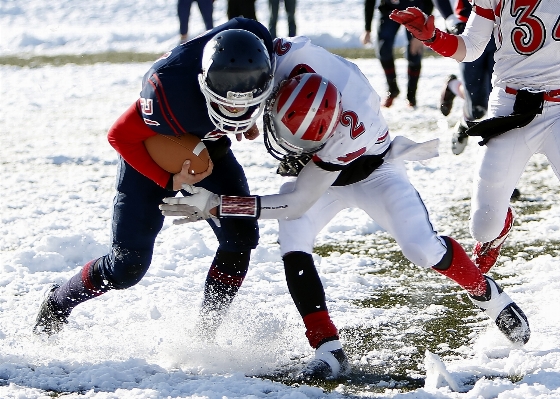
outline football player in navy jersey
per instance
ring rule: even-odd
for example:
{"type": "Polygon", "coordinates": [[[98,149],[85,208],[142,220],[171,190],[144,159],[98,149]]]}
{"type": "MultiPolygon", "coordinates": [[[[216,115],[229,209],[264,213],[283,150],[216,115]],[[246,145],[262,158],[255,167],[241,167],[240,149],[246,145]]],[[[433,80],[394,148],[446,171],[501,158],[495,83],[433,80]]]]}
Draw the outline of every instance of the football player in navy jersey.
{"type": "MultiPolygon", "coordinates": [[[[164,198],[177,194],[183,184],[198,184],[214,192],[231,195],[249,195],[249,187],[243,170],[230,149],[231,142],[227,134],[236,134],[238,141],[243,137],[252,140],[260,134],[254,123],[262,111],[264,102],[271,92],[274,68],[272,53],[272,39],[267,29],[255,20],[236,18],[176,47],[157,60],[145,75],[140,97],[115,123],[108,132],[108,140],[120,155],[112,220],[112,239],[110,253],[88,262],[81,271],[60,286],[52,286],[41,305],[34,328],[34,333],[51,335],[60,331],[76,305],[114,289],[126,289],[138,283],[146,273],[150,265],[156,237],[162,227],[164,218],[158,207],[164,198]],[[187,132],[203,139],[209,151],[211,162],[205,173],[189,174],[190,161],[186,161],[180,173],[172,174],[164,170],[153,161],[142,142],[149,137],[158,134],[178,136],[187,132]]],[[[257,220],[232,219],[218,224],[208,221],[220,243],[205,282],[201,314],[198,325],[205,337],[212,337],[224,314],[242,283],[248,268],[251,250],[255,248],[259,238],[257,220]]]]}
{"type": "Polygon", "coordinates": [[[301,372],[302,379],[321,379],[336,378],[347,374],[350,368],[335,326],[327,309],[324,290],[313,261],[312,253],[316,236],[339,211],[348,208],[361,208],[397,241],[405,257],[418,266],[431,268],[453,280],[468,292],[469,298],[489,316],[512,343],[526,343],[531,333],[525,315],[497,283],[479,270],[460,245],[453,238],[440,236],[435,232],[422,199],[407,177],[404,161],[426,159],[437,155],[438,140],[418,144],[403,137],[391,138],[388,126],[380,110],[380,98],[356,65],[315,45],[307,37],[277,38],[273,44],[276,57],[275,89],[264,111],[264,141],[269,153],[280,159],[300,159],[299,167],[293,167],[295,179],[284,184],[279,194],[259,196],[223,196],[200,187],[185,187],[194,195],[166,198],[160,208],[165,216],[183,216],[174,222],[179,224],[204,219],[224,221],[235,220],[278,219],[279,241],[289,291],[302,318],[310,346],[315,349],[315,356],[301,372]]]}
{"type": "MultiPolygon", "coordinates": [[[[385,98],[382,104],[385,107],[391,107],[396,97],[401,93],[397,83],[397,77],[395,65],[394,46],[398,31],[400,26],[389,18],[390,13],[394,10],[402,10],[410,6],[415,6],[420,8],[428,14],[432,14],[433,4],[431,0],[365,0],[365,6],[364,10],[365,20],[365,30],[360,39],[364,45],[371,42],[371,36],[372,24],[376,3],[378,3],[378,9],[380,13],[377,37],[378,57],[385,74],[388,90],[385,98]]],[[[407,72],[407,102],[410,107],[416,107],[416,95],[421,69],[421,63],[423,55],[423,49],[421,43],[406,31],[407,45],[405,55],[408,63],[407,72]]]]}
{"type": "MultiPolygon", "coordinates": [[[[488,102],[492,86],[491,82],[494,64],[494,54],[496,50],[496,43],[492,38],[487,44],[481,56],[472,62],[459,62],[459,77],[450,74],[440,97],[440,109],[443,115],[447,116],[451,111],[454,98],[458,96],[464,100],[462,116],[455,126],[452,138],[452,151],[456,156],[463,152],[468,142],[468,136],[465,132],[468,128],[469,122],[473,122],[482,118],[486,115],[488,108],[488,102]]],[[[455,0],[453,10],[449,0],[432,0],[445,21],[446,32],[459,35],[463,33],[469,16],[474,6],[467,0],[455,0]]]]}

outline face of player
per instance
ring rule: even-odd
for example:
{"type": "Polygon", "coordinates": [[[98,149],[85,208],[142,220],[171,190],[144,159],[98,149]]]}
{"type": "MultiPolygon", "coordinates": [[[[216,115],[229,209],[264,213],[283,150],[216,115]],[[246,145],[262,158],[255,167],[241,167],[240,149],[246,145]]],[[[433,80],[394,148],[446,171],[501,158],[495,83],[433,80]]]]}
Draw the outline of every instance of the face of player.
{"type": "Polygon", "coordinates": [[[246,112],[248,108],[246,107],[238,107],[230,105],[221,105],[220,107],[222,111],[226,111],[223,113],[228,114],[232,116],[240,116],[244,114],[246,112]]]}

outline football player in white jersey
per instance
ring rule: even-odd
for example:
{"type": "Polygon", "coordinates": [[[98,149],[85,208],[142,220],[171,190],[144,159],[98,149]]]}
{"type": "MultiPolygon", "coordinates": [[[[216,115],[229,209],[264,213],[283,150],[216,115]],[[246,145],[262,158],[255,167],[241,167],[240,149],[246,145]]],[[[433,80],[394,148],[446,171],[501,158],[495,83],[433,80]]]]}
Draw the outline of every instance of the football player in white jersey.
{"type": "Polygon", "coordinates": [[[491,278],[484,276],[457,242],[449,237],[439,236],[434,230],[422,199],[407,177],[404,160],[419,160],[437,156],[438,139],[418,144],[403,137],[390,138],[388,127],[380,111],[380,98],[356,65],[314,45],[305,37],[275,40],[276,65],[275,82],[276,88],[268,101],[264,116],[265,144],[272,155],[283,160],[286,171],[299,160],[302,168],[292,167],[298,177],[282,185],[279,194],[247,197],[219,196],[201,188],[184,186],[194,194],[183,198],[166,198],[160,208],[165,216],[183,216],[173,222],[177,224],[212,218],[226,218],[279,219],[279,239],[289,291],[302,317],[310,345],[316,350],[314,359],[302,370],[301,377],[305,379],[327,379],[345,375],[350,368],[335,326],[329,316],[323,288],[312,258],[314,240],[323,227],[341,210],[353,207],[363,209],[373,220],[394,237],[407,259],[419,266],[431,268],[455,281],[468,292],[471,300],[491,317],[503,333],[513,342],[524,344],[529,338],[530,332],[525,315],[491,278]]]}
{"type": "Polygon", "coordinates": [[[496,41],[495,63],[492,82],[493,86],[489,101],[489,119],[472,126],[466,133],[473,136],[481,136],[483,147],[474,177],[470,221],[471,234],[477,240],[473,256],[475,262],[485,274],[496,262],[502,245],[513,226],[514,214],[509,204],[510,196],[532,155],[536,153],[544,154],[551,164],[556,176],[560,177],[560,0],[476,0],[465,30],[461,36],[445,33],[434,27],[434,20],[415,7],[392,14],[394,20],[403,24],[412,34],[441,55],[469,62],[479,57],[493,33],[496,41]]]}

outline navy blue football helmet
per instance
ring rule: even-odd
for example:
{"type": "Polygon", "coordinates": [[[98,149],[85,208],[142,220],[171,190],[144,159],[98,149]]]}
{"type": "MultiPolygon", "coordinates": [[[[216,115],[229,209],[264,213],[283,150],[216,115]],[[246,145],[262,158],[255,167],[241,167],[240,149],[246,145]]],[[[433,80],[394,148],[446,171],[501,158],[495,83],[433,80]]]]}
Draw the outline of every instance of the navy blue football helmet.
{"type": "Polygon", "coordinates": [[[263,41],[251,32],[239,29],[230,29],[216,34],[204,47],[202,61],[202,72],[199,76],[200,88],[206,99],[209,116],[217,129],[229,133],[241,133],[246,131],[254,124],[264,108],[264,103],[272,91],[274,68],[263,41]]]}

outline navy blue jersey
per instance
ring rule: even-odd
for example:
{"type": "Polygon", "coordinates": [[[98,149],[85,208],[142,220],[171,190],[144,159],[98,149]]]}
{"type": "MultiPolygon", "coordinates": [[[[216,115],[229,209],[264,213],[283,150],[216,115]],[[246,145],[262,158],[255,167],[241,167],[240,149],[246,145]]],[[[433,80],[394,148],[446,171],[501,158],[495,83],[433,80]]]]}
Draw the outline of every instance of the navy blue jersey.
{"type": "Polygon", "coordinates": [[[272,39],[267,29],[261,24],[255,20],[243,18],[235,18],[191,40],[176,47],[157,60],[143,78],[143,85],[139,101],[144,123],[157,133],[167,135],[179,135],[187,132],[202,138],[211,138],[210,133],[217,129],[208,116],[206,101],[199,87],[198,76],[202,71],[201,63],[204,46],[219,32],[230,29],[243,29],[251,32],[263,40],[271,58],[273,60],[272,39]]]}

